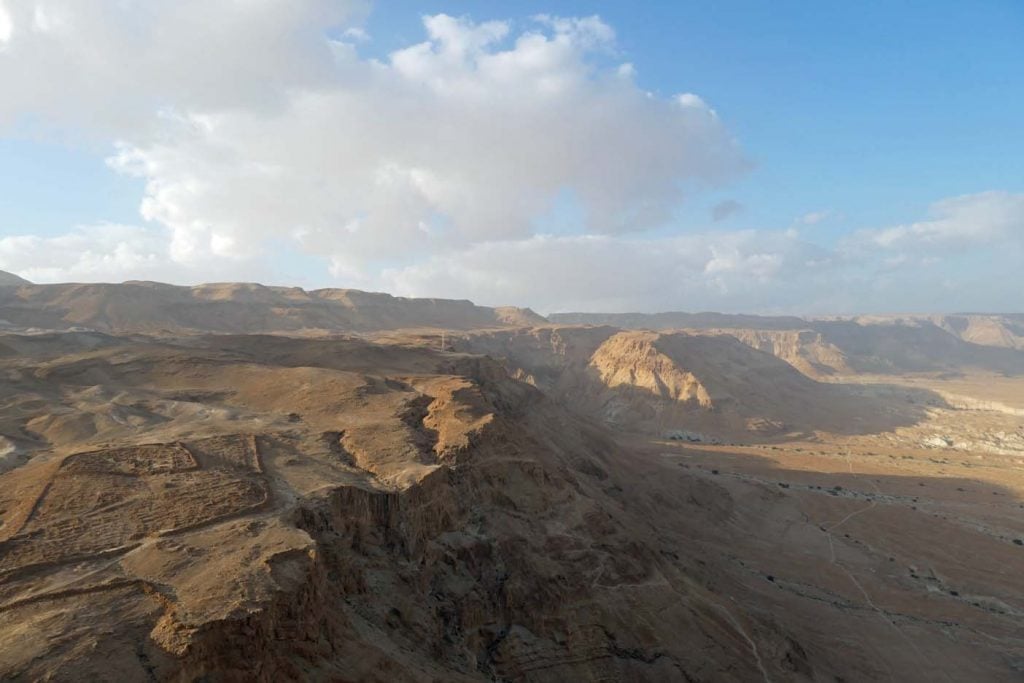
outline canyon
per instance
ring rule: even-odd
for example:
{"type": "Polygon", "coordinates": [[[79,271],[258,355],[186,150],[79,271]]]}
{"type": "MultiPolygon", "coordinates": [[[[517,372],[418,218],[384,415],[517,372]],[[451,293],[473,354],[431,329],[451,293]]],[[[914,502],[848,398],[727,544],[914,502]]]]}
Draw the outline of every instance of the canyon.
{"type": "Polygon", "coordinates": [[[539,314],[527,309],[357,292],[222,284],[185,287],[137,282],[112,285],[42,285],[0,280],[0,680],[138,681],[1015,681],[1024,676],[1024,362],[1021,316],[981,314],[810,319],[708,314],[539,314]]]}

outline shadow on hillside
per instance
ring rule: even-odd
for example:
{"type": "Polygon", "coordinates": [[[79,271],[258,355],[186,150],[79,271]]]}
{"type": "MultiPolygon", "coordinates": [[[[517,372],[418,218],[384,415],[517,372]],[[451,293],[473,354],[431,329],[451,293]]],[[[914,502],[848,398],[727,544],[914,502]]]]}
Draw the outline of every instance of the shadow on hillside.
{"type": "Polygon", "coordinates": [[[847,436],[880,434],[919,424],[929,419],[929,410],[954,408],[942,395],[930,389],[890,383],[867,384],[819,382],[803,375],[785,361],[737,342],[734,346],[742,351],[722,368],[705,365],[694,372],[704,394],[700,399],[694,391],[680,398],[655,373],[652,385],[622,384],[611,386],[594,367],[567,370],[578,375],[567,379],[564,372],[541,388],[558,400],[578,412],[618,430],[662,435],[675,430],[696,433],[722,441],[773,442],[783,439],[808,438],[818,431],[847,436]]]}
{"type": "Polygon", "coordinates": [[[1010,376],[1024,375],[1024,352],[1017,349],[983,345],[961,339],[932,324],[906,325],[861,325],[851,321],[818,321],[810,327],[822,335],[823,340],[841,349],[853,369],[859,372],[882,374],[901,374],[911,372],[930,372],[953,371],[967,367],[1010,376]]]}
{"type": "Polygon", "coordinates": [[[647,520],[660,539],[686,539],[675,546],[663,540],[663,575],[694,562],[719,585],[726,585],[736,604],[772,613],[806,647],[815,644],[826,650],[845,634],[854,634],[872,658],[885,660],[877,669],[903,680],[936,680],[944,669],[956,680],[977,680],[979,671],[1009,671],[1019,660],[1019,615],[1024,608],[1024,574],[992,569],[1018,565],[1024,555],[1024,499],[1009,487],[965,477],[860,473],[864,458],[848,461],[840,452],[831,460],[778,462],[772,454],[760,455],[649,442],[640,448],[650,457],[624,458],[612,475],[647,492],[622,497],[634,515],[647,520]],[[925,657],[905,657],[907,640],[925,657]],[[874,612],[884,612],[889,618],[879,620],[874,612]],[[893,625],[903,636],[893,639],[893,625]]]}
{"type": "Polygon", "coordinates": [[[846,436],[861,436],[887,433],[926,422],[933,409],[954,409],[943,397],[932,390],[895,385],[823,385],[803,397],[753,406],[745,405],[742,398],[718,400],[712,408],[703,408],[693,402],[681,403],[655,396],[635,387],[619,387],[604,390],[607,395],[594,411],[592,400],[582,412],[617,430],[659,435],[675,431],[691,432],[724,442],[773,443],[783,440],[812,438],[817,431],[846,436]]]}
{"type": "MultiPolygon", "coordinates": [[[[849,436],[885,433],[925,422],[931,409],[953,409],[940,394],[925,388],[886,384],[839,384],[813,381],[774,355],[753,349],[730,337],[681,337],[665,349],[677,365],[675,380],[655,375],[648,387],[636,384],[611,387],[596,368],[582,361],[556,366],[547,354],[534,361],[496,358],[510,374],[508,382],[519,383],[512,375],[521,369],[534,378],[540,389],[572,411],[620,431],[659,435],[680,429],[725,441],[770,443],[793,438],[809,438],[815,431],[849,436]],[[678,400],[679,376],[689,373],[707,394],[711,403],[694,398],[678,400]]],[[[311,339],[269,335],[212,335],[146,345],[129,339],[122,344],[134,352],[126,361],[115,348],[69,357],[67,362],[46,366],[44,378],[68,387],[159,381],[163,374],[189,372],[198,376],[240,363],[277,367],[308,367],[338,370],[381,377],[464,373],[452,363],[453,354],[422,346],[379,344],[352,338],[311,339]]]]}

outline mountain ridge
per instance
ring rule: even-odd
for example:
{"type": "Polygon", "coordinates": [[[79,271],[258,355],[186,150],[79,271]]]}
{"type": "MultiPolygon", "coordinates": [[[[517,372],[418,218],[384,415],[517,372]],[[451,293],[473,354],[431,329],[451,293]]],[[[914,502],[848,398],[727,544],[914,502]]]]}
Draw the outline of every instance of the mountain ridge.
{"type": "Polygon", "coordinates": [[[707,333],[732,335],[755,348],[772,352],[812,376],[844,375],[852,371],[884,374],[894,371],[940,371],[955,367],[968,366],[1003,373],[1020,373],[1024,367],[1024,314],[891,315],[832,316],[812,318],[762,316],[737,314],[667,312],[654,314],[561,313],[548,316],[552,324],[611,325],[619,328],[656,331],[693,330],[707,333]]]}
{"type": "Polygon", "coordinates": [[[357,332],[422,327],[458,329],[547,323],[546,319],[531,310],[513,307],[483,307],[466,300],[396,297],[389,294],[349,289],[321,289],[308,291],[297,287],[273,287],[252,283],[211,283],[188,287],[147,281],[131,281],[122,283],[28,285],[0,291],[0,319],[15,327],[51,329],[86,328],[109,333],[177,334],[184,333],[282,333],[357,332]]]}

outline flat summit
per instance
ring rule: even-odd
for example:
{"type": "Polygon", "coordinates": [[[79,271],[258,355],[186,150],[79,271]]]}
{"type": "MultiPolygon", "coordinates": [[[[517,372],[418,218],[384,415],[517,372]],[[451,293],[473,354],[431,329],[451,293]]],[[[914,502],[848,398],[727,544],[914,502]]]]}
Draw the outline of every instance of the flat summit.
{"type": "Polygon", "coordinates": [[[0,318],[25,328],[60,329],[79,327],[110,333],[285,333],[362,332],[404,328],[427,327],[459,329],[541,324],[547,320],[530,310],[512,307],[492,308],[478,306],[467,300],[413,299],[349,289],[324,289],[307,291],[300,288],[271,287],[250,283],[220,283],[186,287],[150,282],[127,282],[120,284],[66,284],[36,285],[0,291],[0,318]]]}

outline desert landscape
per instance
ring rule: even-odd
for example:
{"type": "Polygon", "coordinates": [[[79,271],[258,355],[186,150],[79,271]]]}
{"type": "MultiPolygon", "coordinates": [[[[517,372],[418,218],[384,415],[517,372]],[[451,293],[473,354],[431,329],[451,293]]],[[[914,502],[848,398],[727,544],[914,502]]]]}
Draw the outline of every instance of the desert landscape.
{"type": "Polygon", "coordinates": [[[144,282],[109,285],[35,285],[5,275],[0,289],[0,679],[67,681],[1020,681],[1024,669],[1024,318],[989,315],[811,319],[706,314],[541,316],[528,309],[492,309],[461,301],[406,299],[361,292],[218,284],[188,288],[144,282]]]}
{"type": "Polygon", "coordinates": [[[710,2],[367,0],[0,0],[0,683],[1024,683],[1024,2],[1016,0],[901,2],[710,2]]]}

